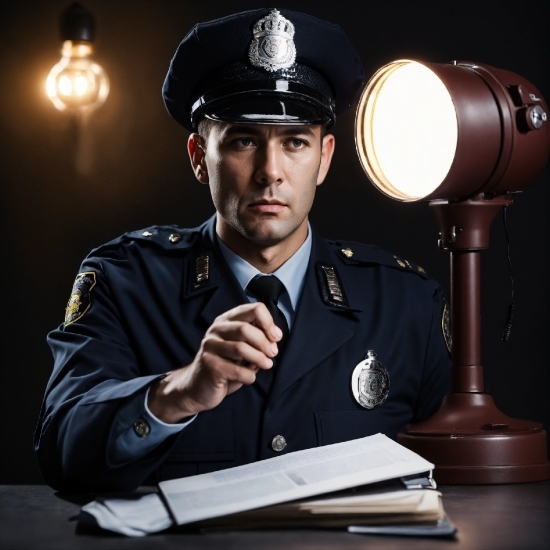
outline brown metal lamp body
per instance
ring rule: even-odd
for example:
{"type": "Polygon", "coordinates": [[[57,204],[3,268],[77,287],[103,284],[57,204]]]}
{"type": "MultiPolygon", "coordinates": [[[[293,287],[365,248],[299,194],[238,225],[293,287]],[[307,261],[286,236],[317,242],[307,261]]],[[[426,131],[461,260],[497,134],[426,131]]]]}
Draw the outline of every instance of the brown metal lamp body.
{"type": "Polygon", "coordinates": [[[397,441],[436,464],[436,480],[442,484],[487,484],[529,482],[550,478],[550,463],[547,457],[547,444],[546,433],[540,423],[510,418],[497,409],[491,396],[484,391],[480,338],[480,251],[489,247],[489,229],[492,221],[501,208],[513,204],[510,196],[498,195],[490,199],[479,196],[469,200],[452,203],[442,200],[435,200],[430,203],[441,231],[441,245],[450,251],[451,261],[452,388],[438,412],[429,419],[408,427],[406,432],[398,435],[397,441]]]}
{"type": "Polygon", "coordinates": [[[489,394],[484,392],[480,337],[480,253],[489,246],[489,230],[494,217],[505,206],[511,205],[513,193],[526,189],[542,171],[548,159],[550,144],[550,127],[547,121],[548,109],[539,91],[528,81],[515,73],[476,63],[456,62],[449,64],[424,63],[444,84],[451,97],[456,114],[458,133],[455,153],[449,173],[436,189],[427,196],[409,196],[391,183],[380,170],[369,125],[377,96],[387,76],[409,62],[405,60],[391,63],[377,72],[363,93],[356,117],[356,140],[359,157],[367,175],[382,192],[395,199],[405,201],[428,200],[440,229],[440,247],[450,251],[451,277],[452,388],[438,412],[427,420],[408,426],[405,432],[398,435],[397,441],[436,464],[436,481],[445,484],[483,484],[528,482],[550,478],[546,433],[540,423],[510,418],[498,410],[489,394]]]}
{"type": "Polygon", "coordinates": [[[548,112],[540,93],[532,84],[515,74],[479,64],[430,65],[443,80],[457,106],[459,136],[454,162],[447,178],[431,197],[430,206],[440,229],[440,247],[450,251],[451,288],[452,388],[438,412],[427,420],[408,427],[405,433],[398,435],[398,441],[436,464],[436,477],[439,483],[464,484],[487,484],[529,482],[550,478],[550,463],[547,456],[547,436],[541,423],[510,418],[499,411],[490,395],[484,392],[481,358],[480,251],[488,248],[490,226],[498,211],[513,203],[511,193],[525,189],[540,173],[548,157],[548,124],[535,129],[531,114],[536,105],[548,112]],[[472,199],[450,201],[435,197],[469,196],[477,192],[472,199]]]}

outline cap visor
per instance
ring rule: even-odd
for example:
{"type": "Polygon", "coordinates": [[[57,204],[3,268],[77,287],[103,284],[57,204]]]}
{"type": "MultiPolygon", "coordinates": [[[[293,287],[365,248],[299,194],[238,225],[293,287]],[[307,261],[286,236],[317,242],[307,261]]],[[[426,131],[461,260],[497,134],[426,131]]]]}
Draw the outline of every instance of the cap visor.
{"type": "Polygon", "coordinates": [[[215,108],[211,107],[205,117],[214,120],[237,123],[295,125],[323,125],[332,123],[332,118],[309,104],[293,98],[281,97],[263,97],[248,97],[237,100],[233,97],[230,102],[221,104],[215,108]]]}

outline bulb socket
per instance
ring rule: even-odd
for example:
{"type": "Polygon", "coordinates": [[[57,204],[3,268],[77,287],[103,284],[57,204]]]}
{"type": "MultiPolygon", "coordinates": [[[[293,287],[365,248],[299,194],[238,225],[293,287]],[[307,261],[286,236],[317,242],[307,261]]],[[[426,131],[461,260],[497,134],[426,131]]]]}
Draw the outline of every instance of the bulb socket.
{"type": "Polygon", "coordinates": [[[62,41],[70,40],[71,41],[82,41],[93,42],[95,35],[95,20],[91,12],[76,1],[68,7],[61,15],[60,20],[60,35],[62,41]]]}

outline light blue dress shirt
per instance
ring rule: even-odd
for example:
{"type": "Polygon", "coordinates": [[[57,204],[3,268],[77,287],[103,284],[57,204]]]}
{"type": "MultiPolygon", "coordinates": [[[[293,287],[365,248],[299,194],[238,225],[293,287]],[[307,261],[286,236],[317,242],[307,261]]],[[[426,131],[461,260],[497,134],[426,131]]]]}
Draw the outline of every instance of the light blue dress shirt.
{"type": "MultiPolygon", "coordinates": [[[[183,422],[172,424],[165,423],[153,415],[149,409],[147,404],[149,388],[144,399],[140,397],[131,400],[119,409],[115,422],[121,428],[128,426],[116,440],[112,448],[108,449],[109,461],[112,465],[121,465],[145,456],[170,436],[181,431],[195,419],[197,414],[183,422]],[[139,418],[143,418],[148,424],[151,430],[146,437],[139,437],[133,428],[133,424],[139,418]]],[[[284,285],[286,290],[279,298],[278,305],[288,322],[289,330],[291,330],[297,306],[303,287],[312,244],[311,230],[308,224],[308,235],[301,247],[281,267],[271,274],[277,276],[284,285]]],[[[247,284],[258,275],[268,275],[262,273],[230,249],[217,237],[221,253],[243,289],[250,302],[256,302],[257,298],[247,291],[247,284]]]]}

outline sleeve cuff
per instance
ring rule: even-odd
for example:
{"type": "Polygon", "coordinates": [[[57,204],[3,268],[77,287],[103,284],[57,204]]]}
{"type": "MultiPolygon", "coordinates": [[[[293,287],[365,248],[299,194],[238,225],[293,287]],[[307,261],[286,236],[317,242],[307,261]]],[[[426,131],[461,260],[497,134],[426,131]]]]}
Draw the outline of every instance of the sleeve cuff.
{"type": "Polygon", "coordinates": [[[148,398],[150,387],[146,391],[144,403],[145,416],[150,425],[151,431],[156,430],[167,434],[167,438],[171,434],[179,432],[192,422],[197,416],[197,414],[180,422],[173,424],[166,423],[156,417],[150,410],[148,406],[148,398]]]}
{"type": "Polygon", "coordinates": [[[108,446],[108,462],[114,468],[143,458],[165,441],[169,437],[180,432],[195,419],[197,415],[177,424],[169,424],[162,421],[153,415],[147,406],[148,388],[143,399],[143,394],[139,394],[120,408],[115,418],[113,431],[119,433],[108,446]]]}

